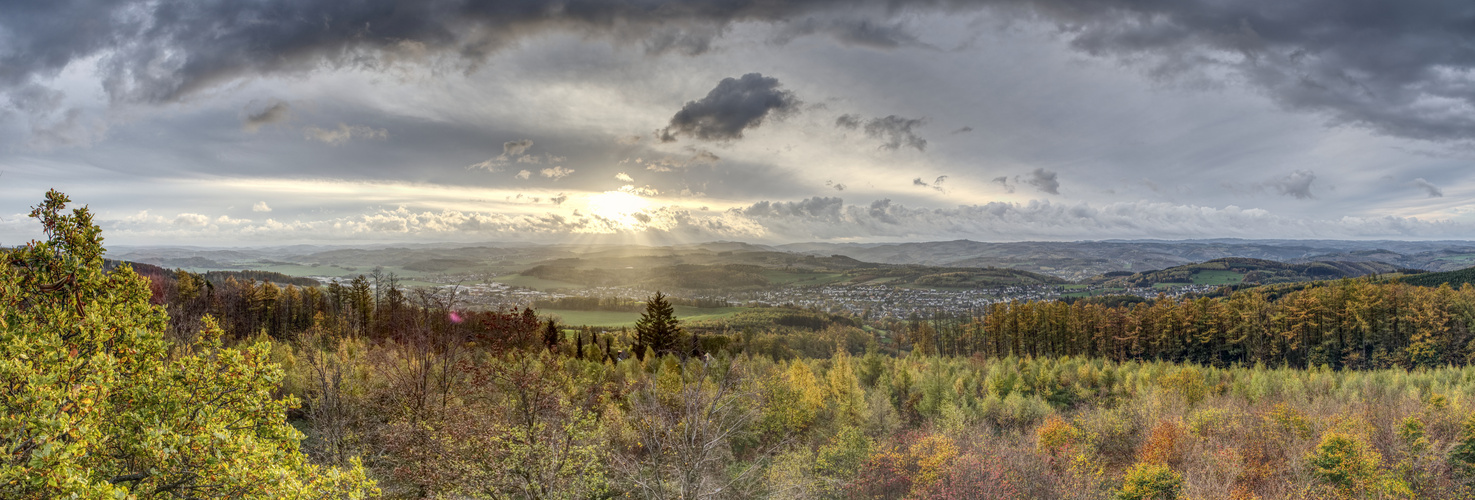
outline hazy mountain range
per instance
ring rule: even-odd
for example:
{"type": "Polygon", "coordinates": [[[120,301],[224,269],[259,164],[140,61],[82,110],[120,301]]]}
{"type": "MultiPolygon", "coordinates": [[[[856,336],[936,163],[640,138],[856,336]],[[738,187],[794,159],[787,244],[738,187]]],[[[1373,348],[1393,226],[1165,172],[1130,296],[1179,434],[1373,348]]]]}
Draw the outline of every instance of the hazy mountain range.
{"type": "Polygon", "coordinates": [[[117,247],[108,254],[110,258],[192,269],[231,269],[285,267],[288,274],[313,274],[306,270],[319,266],[350,268],[381,266],[438,272],[459,267],[488,266],[504,272],[519,272],[547,260],[576,258],[594,261],[647,256],[720,255],[762,252],[822,256],[845,256],[864,262],[952,267],[1005,268],[1036,272],[1076,281],[1110,272],[1139,272],[1232,257],[1252,258],[1291,263],[1318,261],[1381,262],[1397,267],[1444,271],[1475,266],[1475,241],[1383,241],[1214,239],[1177,241],[1146,240],[986,243],[966,240],[885,244],[804,243],[772,246],[735,242],[716,242],[678,246],[485,244],[476,246],[439,244],[356,247],[294,246],[250,248],[156,247],[117,247]]]}

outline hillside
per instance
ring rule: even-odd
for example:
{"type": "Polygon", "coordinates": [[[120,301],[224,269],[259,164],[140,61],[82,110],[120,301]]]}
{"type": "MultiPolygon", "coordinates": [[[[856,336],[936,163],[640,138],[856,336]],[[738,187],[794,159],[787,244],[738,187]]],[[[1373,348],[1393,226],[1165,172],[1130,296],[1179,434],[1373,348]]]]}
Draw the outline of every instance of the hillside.
{"type": "Polygon", "coordinates": [[[1459,288],[1466,284],[1475,283],[1475,266],[1463,269],[1452,271],[1426,273],[1403,277],[1401,281],[1408,284],[1419,286],[1436,287],[1448,283],[1451,287],[1459,288]]]}
{"type": "Polygon", "coordinates": [[[1013,285],[1046,284],[1064,284],[1060,278],[1020,270],[878,264],[863,262],[844,256],[822,257],[790,253],[758,251],[741,253],[725,252],[705,252],[675,255],[604,258],[569,258],[546,261],[518,273],[523,276],[587,287],[609,287],[620,286],[650,289],[725,290],[752,290],[775,287],[838,284],[880,284],[939,289],[982,288],[1013,285]]]}
{"type": "Polygon", "coordinates": [[[1402,269],[1397,266],[1380,262],[1321,261],[1288,263],[1262,259],[1242,258],[1222,258],[1200,263],[1171,267],[1166,269],[1135,273],[1110,273],[1087,280],[1087,284],[1097,284],[1108,287],[1145,287],[1169,285],[1190,285],[1270,284],[1347,278],[1396,272],[1402,269]]]}

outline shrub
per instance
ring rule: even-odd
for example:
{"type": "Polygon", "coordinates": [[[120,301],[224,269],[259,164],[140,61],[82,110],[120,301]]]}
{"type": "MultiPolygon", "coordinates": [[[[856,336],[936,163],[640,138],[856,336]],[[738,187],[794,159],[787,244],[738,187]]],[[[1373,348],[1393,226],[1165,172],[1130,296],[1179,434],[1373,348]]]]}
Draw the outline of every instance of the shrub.
{"type": "Polygon", "coordinates": [[[1337,432],[1330,431],[1324,434],[1319,445],[1306,459],[1311,467],[1311,474],[1320,481],[1345,491],[1368,485],[1376,478],[1381,456],[1364,441],[1353,436],[1337,432]]]}
{"type": "Polygon", "coordinates": [[[1189,416],[1187,422],[1187,431],[1191,434],[1202,438],[1206,438],[1223,433],[1234,425],[1235,421],[1230,411],[1220,408],[1207,408],[1193,411],[1189,416]]]}
{"type": "Polygon", "coordinates": [[[1138,452],[1139,462],[1154,464],[1170,464],[1178,462],[1177,444],[1183,434],[1182,427],[1174,422],[1163,420],[1156,425],[1146,441],[1138,452]]]}
{"type": "Polygon", "coordinates": [[[1181,498],[1184,481],[1183,477],[1166,465],[1160,464],[1139,463],[1127,473],[1122,488],[1112,496],[1112,500],[1173,500],[1181,498]]]}
{"type": "Polygon", "coordinates": [[[1208,387],[1204,381],[1203,374],[1195,367],[1185,367],[1178,370],[1172,375],[1162,379],[1160,385],[1165,389],[1181,396],[1190,408],[1195,406],[1204,399],[1208,392],[1208,387]]]}
{"type": "Polygon", "coordinates": [[[1466,477],[1475,476],[1475,413],[1464,420],[1462,429],[1449,456],[1449,462],[1454,469],[1466,477]]]}
{"type": "Polygon", "coordinates": [[[1058,415],[1051,415],[1036,431],[1038,450],[1054,458],[1058,458],[1067,454],[1082,443],[1084,435],[1080,429],[1067,422],[1058,415]]]}

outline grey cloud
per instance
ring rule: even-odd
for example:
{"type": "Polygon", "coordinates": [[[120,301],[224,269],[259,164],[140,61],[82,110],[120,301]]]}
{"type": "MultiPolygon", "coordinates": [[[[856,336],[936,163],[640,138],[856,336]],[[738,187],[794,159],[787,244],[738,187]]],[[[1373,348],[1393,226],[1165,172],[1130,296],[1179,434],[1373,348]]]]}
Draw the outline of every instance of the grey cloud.
{"type": "Polygon", "coordinates": [[[272,100],[262,104],[253,103],[248,105],[247,112],[244,122],[244,128],[249,132],[255,132],[262,126],[285,121],[289,114],[290,106],[286,101],[272,100]]]}
{"type": "Polygon", "coordinates": [[[1057,172],[1046,170],[1042,168],[1038,168],[1033,171],[1020,178],[1016,178],[1016,182],[1031,185],[1041,192],[1058,195],[1059,193],[1058,189],[1060,185],[1057,172]]]}
{"type": "Polygon", "coordinates": [[[711,165],[717,163],[722,158],[707,150],[699,148],[688,148],[689,156],[672,156],[666,155],[653,159],[637,158],[633,160],[626,159],[625,162],[633,162],[639,165],[644,165],[647,170],[658,172],[669,172],[688,169],[698,165],[711,165]]]}
{"type": "Polygon", "coordinates": [[[1015,186],[1009,182],[1009,177],[1004,176],[993,178],[991,182],[999,184],[1005,189],[1007,193],[1015,193],[1015,186]]]}
{"type": "Polygon", "coordinates": [[[56,117],[45,116],[33,118],[31,125],[31,135],[28,142],[30,146],[42,150],[71,146],[84,146],[100,140],[107,134],[108,126],[100,117],[88,116],[79,108],[70,108],[56,117]]]}
{"type": "Polygon", "coordinates": [[[965,126],[951,132],[951,134],[958,134],[972,132],[974,129],[970,126],[965,126]]]}
{"type": "Polygon", "coordinates": [[[823,19],[815,17],[806,18],[782,23],[774,39],[775,43],[783,44],[799,37],[822,33],[827,34],[839,41],[853,45],[881,49],[891,49],[906,46],[928,46],[919,41],[902,22],[889,23],[867,18],[835,18],[823,19]]]}
{"type": "Polygon", "coordinates": [[[844,191],[847,187],[845,184],[827,180],[825,184],[828,187],[830,187],[838,191],[844,191]]]}
{"type": "Polygon", "coordinates": [[[880,147],[884,149],[896,150],[904,146],[914,148],[920,151],[925,151],[927,141],[915,134],[913,128],[925,125],[925,119],[911,119],[900,117],[896,115],[890,115],[883,118],[876,118],[866,122],[865,131],[868,136],[885,140],[880,147]]]}
{"type": "Polygon", "coordinates": [[[44,86],[32,83],[18,87],[9,93],[9,101],[15,109],[32,116],[44,115],[52,112],[60,107],[65,95],[60,91],[44,86]]]}
{"type": "Polygon", "coordinates": [[[1441,189],[1423,178],[1417,178],[1413,181],[1413,185],[1425,191],[1429,197],[1443,197],[1444,195],[1441,189]]]}
{"type": "Polygon", "coordinates": [[[835,119],[835,126],[838,128],[844,128],[854,130],[859,128],[862,123],[862,119],[860,116],[851,114],[844,114],[835,119]]]}
{"type": "Polygon", "coordinates": [[[504,149],[503,156],[508,158],[521,155],[530,148],[531,148],[534,142],[530,139],[523,139],[521,140],[504,142],[503,147],[504,149]]]}
{"type": "Polygon", "coordinates": [[[323,68],[365,68],[378,71],[400,63],[445,65],[471,72],[504,47],[550,31],[577,33],[623,44],[643,44],[648,52],[696,54],[708,51],[727,28],[738,23],[771,24],[780,37],[822,34],[842,43],[880,48],[906,46],[917,40],[901,24],[871,21],[864,13],[894,16],[920,12],[971,12],[989,10],[1039,20],[1058,27],[1062,39],[1078,51],[1142,66],[1150,76],[1167,79],[1243,82],[1260,89],[1284,108],[1324,114],[1336,122],[1357,124],[1393,136],[1461,142],[1475,135],[1475,115],[1459,110],[1475,106],[1470,73],[1475,67],[1467,5],[1462,2],[1346,2],[1338,0],[1307,0],[1288,4],[1280,0],[1147,2],[1138,0],[925,0],[907,3],[873,0],[812,0],[785,2],[750,0],[701,0],[675,3],[628,0],[559,3],[437,0],[421,2],[306,0],[287,2],[20,0],[7,3],[0,25],[7,41],[0,49],[0,91],[13,91],[57,75],[71,63],[95,59],[105,91],[116,102],[166,102],[241,78],[308,72],[323,68]]]}
{"type": "Polygon", "coordinates": [[[745,215],[757,217],[778,217],[791,216],[829,219],[833,220],[840,217],[844,199],[828,197],[813,197],[796,202],[777,202],[761,201],[741,210],[745,215]]]}
{"type": "MultiPolygon", "coordinates": [[[[468,166],[467,169],[481,169],[491,172],[497,172],[515,161],[519,163],[540,163],[540,158],[524,154],[535,143],[530,139],[523,139],[519,140],[504,142],[502,154],[484,161],[468,166]]],[[[560,161],[563,159],[550,156],[550,160],[560,161]]]]}
{"type": "Polygon", "coordinates": [[[334,146],[339,146],[355,138],[364,139],[377,139],[382,140],[387,139],[387,129],[376,129],[364,126],[351,126],[340,122],[335,129],[326,129],[315,127],[308,127],[303,131],[306,139],[319,141],[334,146]]]}
{"type": "Polygon", "coordinates": [[[1472,33],[1467,5],[1457,2],[1348,3],[1335,0],[1222,2],[1207,0],[1161,2],[1049,0],[1031,3],[1033,12],[1064,25],[1072,47],[1090,54],[1144,64],[1149,74],[1167,79],[1205,79],[1219,82],[1223,73],[1260,89],[1286,109],[1323,113],[1339,123],[1357,124],[1388,135],[1429,140],[1468,140],[1475,132],[1475,115],[1452,110],[1475,105],[1469,72],[1475,68],[1475,54],[1466,47],[1472,33]]]}
{"type": "Polygon", "coordinates": [[[925,187],[930,185],[927,182],[922,180],[922,178],[918,177],[913,179],[913,184],[915,186],[921,186],[925,187]]]}
{"type": "Polygon", "coordinates": [[[568,199],[568,196],[563,193],[559,193],[557,196],[550,198],[551,202],[556,205],[560,205],[568,199]]]}
{"type": "Polygon", "coordinates": [[[945,209],[912,208],[884,199],[861,205],[848,205],[838,198],[813,198],[797,202],[760,202],[728,213],[757,221],[769,239],[806,240],[873,238],[962,238],[1017,241],[1030,239],[1133,238],[1269,237],[1346,239],[1351,238],[1464,237],[1475,225],[1394,217],[1344,217],[1328,220],[1304,219],[1274,215],[1264,210],[1229,207],[1219,208],[1144,201],[1111,203],[1099,206],[1032,201],[1027,203],[996,202],[945,209]],[[823,210],[813,211],[802,208],[817,205],[816,200],[823,200],[823,210]]]}
{"type": "Polygon", "coordinates": [[[1297,170],[1285,176],[1261,184],[1262,187],[1269,187],[1275,189],[1279,194],[1293,197],[1297,199],[1311,199],[1315,197],[1311,191],[1311,185],[1316,178],[1314,172],[1307,170],[1297,170]]]}
{"type": "Polygon", "coordinates": [[[766,77],[758,73],[748,73],[739,78],[725,78],[701,100],[688,102],[672,118],[669,125],[658,134],[663,142],[675,141],[677,135],[685,135],[708,141],[724,141],[742,138],[744,130],[759,127],[768,116],[780,117],[795,112],[801,103],[791,91],[780,89],[781,84],[776,78],[766,77]]]}

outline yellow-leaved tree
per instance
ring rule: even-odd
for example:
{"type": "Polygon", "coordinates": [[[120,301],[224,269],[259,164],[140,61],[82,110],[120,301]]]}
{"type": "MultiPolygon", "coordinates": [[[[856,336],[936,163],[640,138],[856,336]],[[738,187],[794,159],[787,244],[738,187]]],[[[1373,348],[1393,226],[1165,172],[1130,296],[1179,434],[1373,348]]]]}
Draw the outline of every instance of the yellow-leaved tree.
{"type": "Polygon", "coordinates": [[[240,349],[222,346],[219,329],[210,318],[196,341],[189,345],[172,345],[163,335],[168,318],[162,308],[150,305],[148,282],[126,266],[104,273],[100,231],[86,207],[62,213],[69,199],[53,189],[30,215],[41,223],[47,239],[0,252],[0,498],[360,498],[376,492],[358,462],[346,470],[311,465],[298,447],[302,435],[285,422],[285,411],[294,401],[273,396],[284,374],[268,357],[269,345],[263,343],[240,349]]]}

